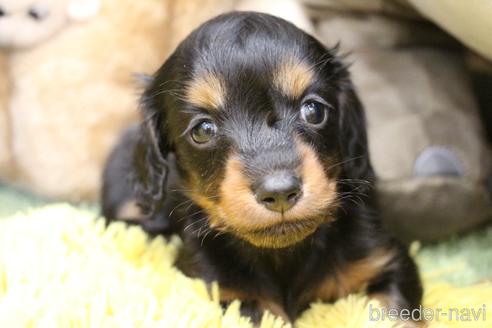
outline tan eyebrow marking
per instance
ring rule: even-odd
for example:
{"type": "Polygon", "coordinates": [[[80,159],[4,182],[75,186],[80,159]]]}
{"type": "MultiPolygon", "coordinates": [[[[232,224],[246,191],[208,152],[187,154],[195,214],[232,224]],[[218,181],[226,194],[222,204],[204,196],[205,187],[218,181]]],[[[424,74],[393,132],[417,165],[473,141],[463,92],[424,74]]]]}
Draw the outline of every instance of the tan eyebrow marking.
{"type": "Polygon", "coordinates": [[[225,101],[226,92],[223,80],[219,77],[211,73],[199,75],[192,80],[186,88],[186,97],[187,101],[196,106],[212,110],[216,110],[223,106],[225,101]]]}
{"type": "Polygon", "coordinates": [[[299,98],[313,81],[314,79],[314,72],[308,64],[301,60],[291,57],[283,60],[274,74],[273,81],[274,85],[286,96],[293,98],[299,98]]]}

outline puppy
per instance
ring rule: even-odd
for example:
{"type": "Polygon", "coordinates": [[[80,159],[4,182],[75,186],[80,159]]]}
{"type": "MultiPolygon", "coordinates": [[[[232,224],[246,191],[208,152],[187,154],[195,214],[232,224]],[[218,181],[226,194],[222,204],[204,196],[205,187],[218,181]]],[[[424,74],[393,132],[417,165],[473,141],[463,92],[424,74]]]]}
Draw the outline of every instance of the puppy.
{"type": "MultiPolygon", "coordinates": [[[[105,174],[103,190],[103,213],[109,220],[123,218],[119,213],[135,201],[145,215],[142,222],[145,228],[152,232],[178,233],[184,241],[176,265],[189,276],[219,283],[223,304],[239,298],[242,302],[242,311],[258,322],[265,309],[291,322],[316,299],[332,302],[351,293],[364,291],[390,308],[411,310],[419,306],[422,290],[415,265],[405,249],[383,231],[377,215],[372,187],[375,177],[369,160],[364,114],[346,68],[337,57],[334,49],[327,49],[316,40],[284,20],[263,13],[228,13],[206,22],[185,39],[150,81],[142,97],[143,124],[130,129],[110,157],[105,174]]],[[[135,211],[125,219],[139,219],[139,214],[135,211]]]]}

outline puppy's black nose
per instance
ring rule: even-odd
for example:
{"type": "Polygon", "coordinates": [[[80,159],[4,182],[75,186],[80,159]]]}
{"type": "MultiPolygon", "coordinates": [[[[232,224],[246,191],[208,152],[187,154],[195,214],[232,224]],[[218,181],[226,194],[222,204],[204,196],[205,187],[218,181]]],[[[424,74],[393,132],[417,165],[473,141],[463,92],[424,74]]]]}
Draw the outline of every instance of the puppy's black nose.
{"type": "Polygon", "coordinates": [[[300,198],[302,193],[301,188],[301,181],[297,176],[289,172],[281,171],[266,176],[257,186],[254,191],[258,202],[265,206],[269,210],[283,213],[293,207],[300,198]]]}

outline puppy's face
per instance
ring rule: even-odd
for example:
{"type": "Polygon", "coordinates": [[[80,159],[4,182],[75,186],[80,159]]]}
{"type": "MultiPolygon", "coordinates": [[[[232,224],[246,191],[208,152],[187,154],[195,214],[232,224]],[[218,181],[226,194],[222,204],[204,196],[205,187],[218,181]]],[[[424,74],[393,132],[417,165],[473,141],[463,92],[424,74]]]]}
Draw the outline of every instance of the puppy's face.
{"type": "Polygon", "coordinates": [[[230,14],[211,21],[194,32],[176,51],[158,73],[144,97],[154,112],[160,147],[175,152],[183,190],[207,212],[210,227],[231,233],[259,247],[280,248],[299,242],[315,231],[320,224],[332,220],[339,202],[338,182],[343,170],[340,164],[348,156],[339,146],[345,142],[341,128],[341,102],[347,103],[350,99],[340,99],[342,94],[349,86],[344,69],[332,55],[313,39],[285,21],[265,15],[255,14],[230,14]]]}

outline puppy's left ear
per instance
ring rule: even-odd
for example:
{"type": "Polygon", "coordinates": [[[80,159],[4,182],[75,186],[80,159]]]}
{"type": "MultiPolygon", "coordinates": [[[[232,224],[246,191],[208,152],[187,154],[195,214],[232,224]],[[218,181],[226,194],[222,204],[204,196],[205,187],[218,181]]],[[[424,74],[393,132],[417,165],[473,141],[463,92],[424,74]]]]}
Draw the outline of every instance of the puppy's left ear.
{"type": "Polygon", "coordinates": [[[339,119],[340,134],[339,147],[342,157],[343,162],[342,167],[344,178],[349,179],[356,179],[365,180],[369,182],[373,182],[375,175],[370,160],[369,156],[365,115],[362,105],[357,95],[351,82],[347,79],[344,83],[341,91],[338,97],[338,102],[340,114],[339,119]]]}
{"type": "Polygon", "coordinates": [[[154,96],[152,96],[153,91],[149,88],[142,97],[143,119],[140,130],[140,136],[133,155],[133,165],[134,169],[133,182],[138,203],[145,215],[150,216],[161,206],[166,195],[166,185],[169,169],[167,158],[170,148],[166,134],[162,132],[166,129],[165,111],[158,109],[159,107],[154,96]]]}

